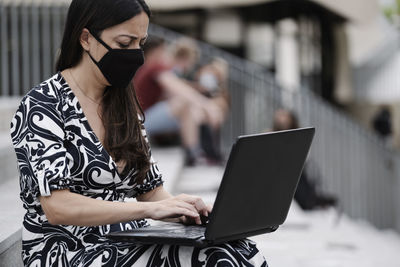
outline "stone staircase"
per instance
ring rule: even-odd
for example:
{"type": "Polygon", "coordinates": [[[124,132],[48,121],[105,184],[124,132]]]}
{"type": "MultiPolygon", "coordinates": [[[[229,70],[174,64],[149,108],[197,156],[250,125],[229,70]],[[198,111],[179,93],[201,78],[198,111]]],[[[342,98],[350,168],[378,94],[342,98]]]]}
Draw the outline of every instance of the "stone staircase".
{"type": "MultiPolygon", "coordinates": [[[[334,209],[320,210],[305,212],[301,210],[297,204],[293,202],[286,221],[276,232],[249,238],[257,242],[257,247],[263,254],[268,262],[269,266],[301,267],[370,267],[375,266],[400,267],[400,238],[399,234],[391,230],[380,230],[365,221],[352,219],[334,209]]],[[[206,203],[213,203],[223,174],[223,168],[203,166],[192,168],[184,168],[178,181],[175,193],[182,192],[201,196],[206,203]]]]}
{"type": "Polygon", "coordinates": [[[13,267],[22,266],[20,251],[21,253],[21,229],[24,212],[22,207],[22,203],[19,198],[19,189],[18,178],[16,175],[15,178],[2,183],[0,186],[0,215],[1,213],[0,222],[0,267],[13,267]]]}

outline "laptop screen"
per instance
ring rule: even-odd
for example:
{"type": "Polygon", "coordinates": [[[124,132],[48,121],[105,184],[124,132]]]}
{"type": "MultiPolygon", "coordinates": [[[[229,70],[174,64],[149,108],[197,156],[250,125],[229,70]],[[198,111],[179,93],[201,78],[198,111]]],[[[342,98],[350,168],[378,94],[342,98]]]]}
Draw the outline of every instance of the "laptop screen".
{"type": "Polygon", "coordinates": [[[305,128],[293,130],[240,137],[233,146],[217,196],[206,233],[206,238],[211,241],[245,233],[250,236],[252,232],[259,234],[262,230],[281,225],[285,221],[306,159],[309,152],[313,137],[315,132],[315,128],[305,128]]]}

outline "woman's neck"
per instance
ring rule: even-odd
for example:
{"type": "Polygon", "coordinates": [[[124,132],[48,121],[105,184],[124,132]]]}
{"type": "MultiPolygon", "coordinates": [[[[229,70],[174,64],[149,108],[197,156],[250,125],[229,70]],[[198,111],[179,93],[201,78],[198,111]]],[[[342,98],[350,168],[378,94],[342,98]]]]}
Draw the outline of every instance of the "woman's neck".
{"type": "Polygon", "coordinates": [[[95,102],[100,103],[102,99],[106,86],[100,82],[96,74],[91,66],[86,66],[89,64],[86,60],[86,65],[83,59],[78,65],[69,69],[65,70],[63,74],[67,73],[71,77],[77,88],[79,90],[88,98],[95,102]]]}

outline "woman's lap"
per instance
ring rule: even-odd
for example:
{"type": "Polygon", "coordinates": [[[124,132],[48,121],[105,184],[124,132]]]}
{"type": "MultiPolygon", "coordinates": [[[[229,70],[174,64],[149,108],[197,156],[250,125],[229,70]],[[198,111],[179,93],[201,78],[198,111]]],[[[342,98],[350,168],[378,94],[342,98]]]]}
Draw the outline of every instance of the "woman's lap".
{"type": "Polygon", "coordinates": [[[129,243],[113,242],[98,236],[87,237],[81,242],[77,242],[74,244],[56,238],[46,241],[48,250],[43,247],[44,251],[29,251],[31,257],[25,258],[24,262],[25,266],[51,266],[70,267],[74,266],[85,267],[119,267],[128,266],[132,267],[153,266],[180,266],[184,267],[189,266],[261,266],[265,267],[267,264],[263,256],[259,251],[253,241],[246,239],[236,241],[204,248],[197,248],[185,246],[159,245],[137,245],[129,243]]]}
{"type": "Polygon", "coordinates": [[[126,243],[110,243],[102,245],[96,248],[96,253],[90,252],[86,255],[86,259],[91,259],[87,266],[180,266],[238,266],[268,266],[263,256],[258,250],[255,243],[249,239],[245,239],[224,244],[202,248],[196,248],[183,246],[163,245],[134,245],[126,243]],[[101,251],[101,258],[92,256],[97,255],[99,256],[101,251]],[[95,257],[97,261],[92,261],[95,257]]]}

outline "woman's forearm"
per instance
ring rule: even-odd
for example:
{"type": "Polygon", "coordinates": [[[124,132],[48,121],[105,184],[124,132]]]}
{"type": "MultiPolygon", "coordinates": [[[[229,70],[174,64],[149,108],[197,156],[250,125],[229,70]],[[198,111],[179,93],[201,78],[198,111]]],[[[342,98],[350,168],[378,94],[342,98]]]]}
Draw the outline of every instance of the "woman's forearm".
{"type": "Polygon", "coordinates": [[[168,191],[167,192],[163,186],[158,186],[160,187],[157,187],[151,191],[137,197],[137,199],[138,201],[149,202],[159,201],[167,199],[173,197],[168,191]]]}
{"type": "Polygon", "coordinates": [[[172,196],[160,186],[150,192],[138,197],[139,202],[114,202],[95,199],[73,193],[68,190],[57,190],[53,191],[51,196],[47,197],[40,197],[40,202],[43,209],[48,220],[51,224],[58,225],[93,226],[103,225],[129,221],[148,218],[156,220],[162,220],[172,218],[177,218],[184,216],[190,218],[200,224],[199,212],[205,212],[206,207],[200,198],[187,195],[172,196]]]}
{"type": "Polygon", "coordinates": [[[69,190],[55,190],[50,197],[40,197],[40,201],[47,218],[51,224],[71,225],[82,226],[95,226],[141,219],[146,218],[150,218],[151,208],[151,203],[139,202],[131,202],[127,203],[119,202],[113,202],[94,199],[70,192],[69,190]]]}

